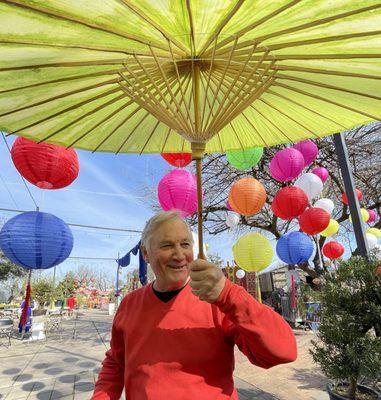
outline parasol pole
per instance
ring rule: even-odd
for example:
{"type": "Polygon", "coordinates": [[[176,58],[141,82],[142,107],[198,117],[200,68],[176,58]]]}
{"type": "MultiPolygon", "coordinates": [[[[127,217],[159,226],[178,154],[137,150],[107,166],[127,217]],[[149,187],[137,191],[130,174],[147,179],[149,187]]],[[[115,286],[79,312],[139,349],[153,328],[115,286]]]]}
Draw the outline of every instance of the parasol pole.
{"type": "Polygon", "coordinates": [[[353,225],[357,246],[357,251],[360,256],[367,257],[369,253],[369,249],[367,244],[365,232],[361,217],[359,202],[355,193],[355,185],[349,161],[349,157],[347,148],[345,138],[343,133],[338,133],[333,135],[333,139],[338,162],[344,182],[345,191],[347,194],[350,213],[352,217],[353,225]]]}
{"type": "MultiPolygon", "coordinates": [[[[202,212],[203,208],[202,193],[202,161],[205,151],[205,142],[192,142],[191,145],[192,153],[192,157],[196,164],[197,193],[198,209],[198,243],[199,251],[198,258],[205,259],[203,247],[203,227],[202,212]]],[[[200,87],[200,67],[198,62],[192,63],[193,91],[194,117],[194,131],[198,137],[200,134],[200,104],[199,99],[200,87]]]]}

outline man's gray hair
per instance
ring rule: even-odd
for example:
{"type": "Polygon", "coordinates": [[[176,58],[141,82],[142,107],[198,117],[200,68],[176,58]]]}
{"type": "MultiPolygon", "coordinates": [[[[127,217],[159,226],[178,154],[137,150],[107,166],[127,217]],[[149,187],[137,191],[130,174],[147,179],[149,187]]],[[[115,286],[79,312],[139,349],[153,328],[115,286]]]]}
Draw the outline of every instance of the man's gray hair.
{"type": "Polygon", "coordinates": [[[188,229],[190,233],[193,243],[193,237],[192,232],[188,224],[181,216],[180,212],[175,210],[170,211],[166,211],[160,212],[156,214],[148,220],[144,228],[141,238],[141,244],[146,247],[147,247],[151,236],[158,227],[162,224],[169,221],[178,220],[182,221],[188,229]]]}

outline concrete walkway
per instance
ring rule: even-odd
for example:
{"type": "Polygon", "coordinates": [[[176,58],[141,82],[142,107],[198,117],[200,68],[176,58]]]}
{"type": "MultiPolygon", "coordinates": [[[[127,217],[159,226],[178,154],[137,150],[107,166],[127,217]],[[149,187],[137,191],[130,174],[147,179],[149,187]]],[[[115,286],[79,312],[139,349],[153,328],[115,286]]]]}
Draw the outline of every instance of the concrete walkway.
{"type": "MultiPolygon", "coordinates": [[[[102,311],[94,310],[79,313],[77,319],[63,321],[62,333],[53,332],[46,341],[30,342],[13,339],[11,347],[7,348],[5,339],[0,339],[0,400],[51,400],[56,399],[69,400],[90,400],[96,378],[109,343],[112,319],[102,311]]],[[[312,334],[302,332],[297,334],[299,353],[299,359],[294,363],[265,370],[252,366],[237,349],[235,379],[241,400],[297,400],[301,399],[322,400],[329,399],[324,389],[326,382],[317,368],[313,366],[308,350],[312,334]]]]}

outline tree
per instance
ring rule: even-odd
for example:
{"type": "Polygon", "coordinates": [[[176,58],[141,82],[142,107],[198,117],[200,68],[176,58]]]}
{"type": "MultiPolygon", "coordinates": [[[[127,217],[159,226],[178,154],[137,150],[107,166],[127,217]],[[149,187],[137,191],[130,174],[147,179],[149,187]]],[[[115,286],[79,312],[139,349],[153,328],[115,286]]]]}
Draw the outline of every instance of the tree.
{"type": "Polygon", "coordinates": [[[54,288],[51,279],[45,278],[41,278],[37,280],[34,280],[31,285],[31,296],[33,300],[37,301],[41,309],[45,305],[50,303],[52,301],[54,294],[54,288]]]}
{"type": "MultiPolygon", "coordinates": [[[[216,235],[229,229],[225,223],[228,210],[226,206],[229,190],[233,182],[243,177],[252,176],[257,179],[265,186],[267,194],[266,204],[259,214],[247,217],[241,216],[240,224],[236,231],[238,235],[252,229],[259,229],[276,239],[297,226],[295,221],[290,222],[279,219],[272,213],[271,204],[277,191],[286,185],[273,180],[269,172],[269,164],[274,154],[284,146],[267,147],[259,164],[249,171],[240,171],[229,165],[224,154],[214,154],[205,158],[202,169],[204,194],[204,204],[203,215],[205,230],[212,235],[216,235]]],[[[363,205],[380,213],[381,207],[381,166],[379,162],[379,154],[381,154],[381,123],[374,123],[353,130],[347,133],[346,137],[355,181],[358,188],[363,191],[364,197],[363,205]]],[[[325,185],[324,196],[330,198],[335,202],[336,208],[332,217],[343,225],[343,239],[349,235],[353,229],[350,223],[346,222],[349,216],[349,208],[341,203],[341,195],[344,191],[344,187],[336,157],[333,142],[331,137],[316,141],[319,148],[319,154],[315,164],[307,168],[307,172],[317,165],[327,168],[330,173],[330,178],[325,185]]],[[[326,266],[320,267],[318,252],[313,262],[313,269],[306,264],[300,266],[305,272],[314,278],[327,271],[326,266]]],[[[192,225],[197,225],[197,217],[195,214],[190,220],[192,225]]],[[[321,249],[326,239],[320,236],[319,246],[321,249]]],[[[381,222],[378,220],[377,227],[381,227],[381,222]]]]}
{"type": "Polygon", "coordinates": [[[9,279],[13,277],[13,278],[17,278],[26,276],[27,272],[27,270],[13,263],[0,251],[0,281],[4,281],[9,279]]]}
{"type": "Polygon", "coordinates": [[[226,265],[226,264],[222,258],[216,253],[211,253],[209,254],[208,255],[208,260],[220,268],[224,268],[226,265]]]}
{"type": "Polygon", "coordinates": [[[335,387],[334,391],[342,390],[341,398],[356,399],[357,385],[360,377],[377,378],[381,370],[381,275],[380,260],[372,255],[369,259],[357,256],[341,262],[336,272],[325,276],[326,282],[320,294],[321,306],[321,322],[317,336],[319,340],[312,342],[314,348],[310,351],[315,362],[319,364],[324,372],[329,378],[348,382],[348,386],[335,387]]]}
{"type": "Polygon", "coordinates": [[[65,277],[60,281],[55,289],[55,297],[58,299],[65,299],[67,298],[75,292],[75,278],[74,273],[70,271],[70,272],[66,273],[65,277]]]}

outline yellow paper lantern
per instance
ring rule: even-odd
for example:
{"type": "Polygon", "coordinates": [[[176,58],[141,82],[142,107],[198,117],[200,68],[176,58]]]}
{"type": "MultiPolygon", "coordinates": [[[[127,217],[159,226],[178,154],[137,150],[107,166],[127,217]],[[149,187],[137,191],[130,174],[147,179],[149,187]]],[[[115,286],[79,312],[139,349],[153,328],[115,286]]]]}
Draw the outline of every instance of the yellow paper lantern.
{"type": "Polygon", "coordinates": [[[269,240],[261,234],[252,232],[244,235],[238,239],[236,243],[233,246],[233,251],[234,259],[240,268],[248,272],[258,272],[264,269],[271,263],[274,254],[272,246],[269,240]]]}
{"type": "Polygon", "coordinates": [[[332,219],[331,218],[328,227],[320,233],[320,235],[325,237],[329,237],[335,234],[339,231],[339,224],[336,220],[332,219]]]}
{"type": "Polygon", "coordinates": [[[381,238],[381,230],[377,228],[373,228],[375,227],[371,228],[368,228],[366,232],[375,236],[378,238],[381,238]]]}
{"type": "MultiPolygon", "coordinates": [[[[360,211],[362,221],[365,222],[369,219],[369,214],[367,210],[363,208],[361,208],[360,211]]],[[[353,217],[349,216],[349,220],[352,224],[352,218],[353,217]]]]}

